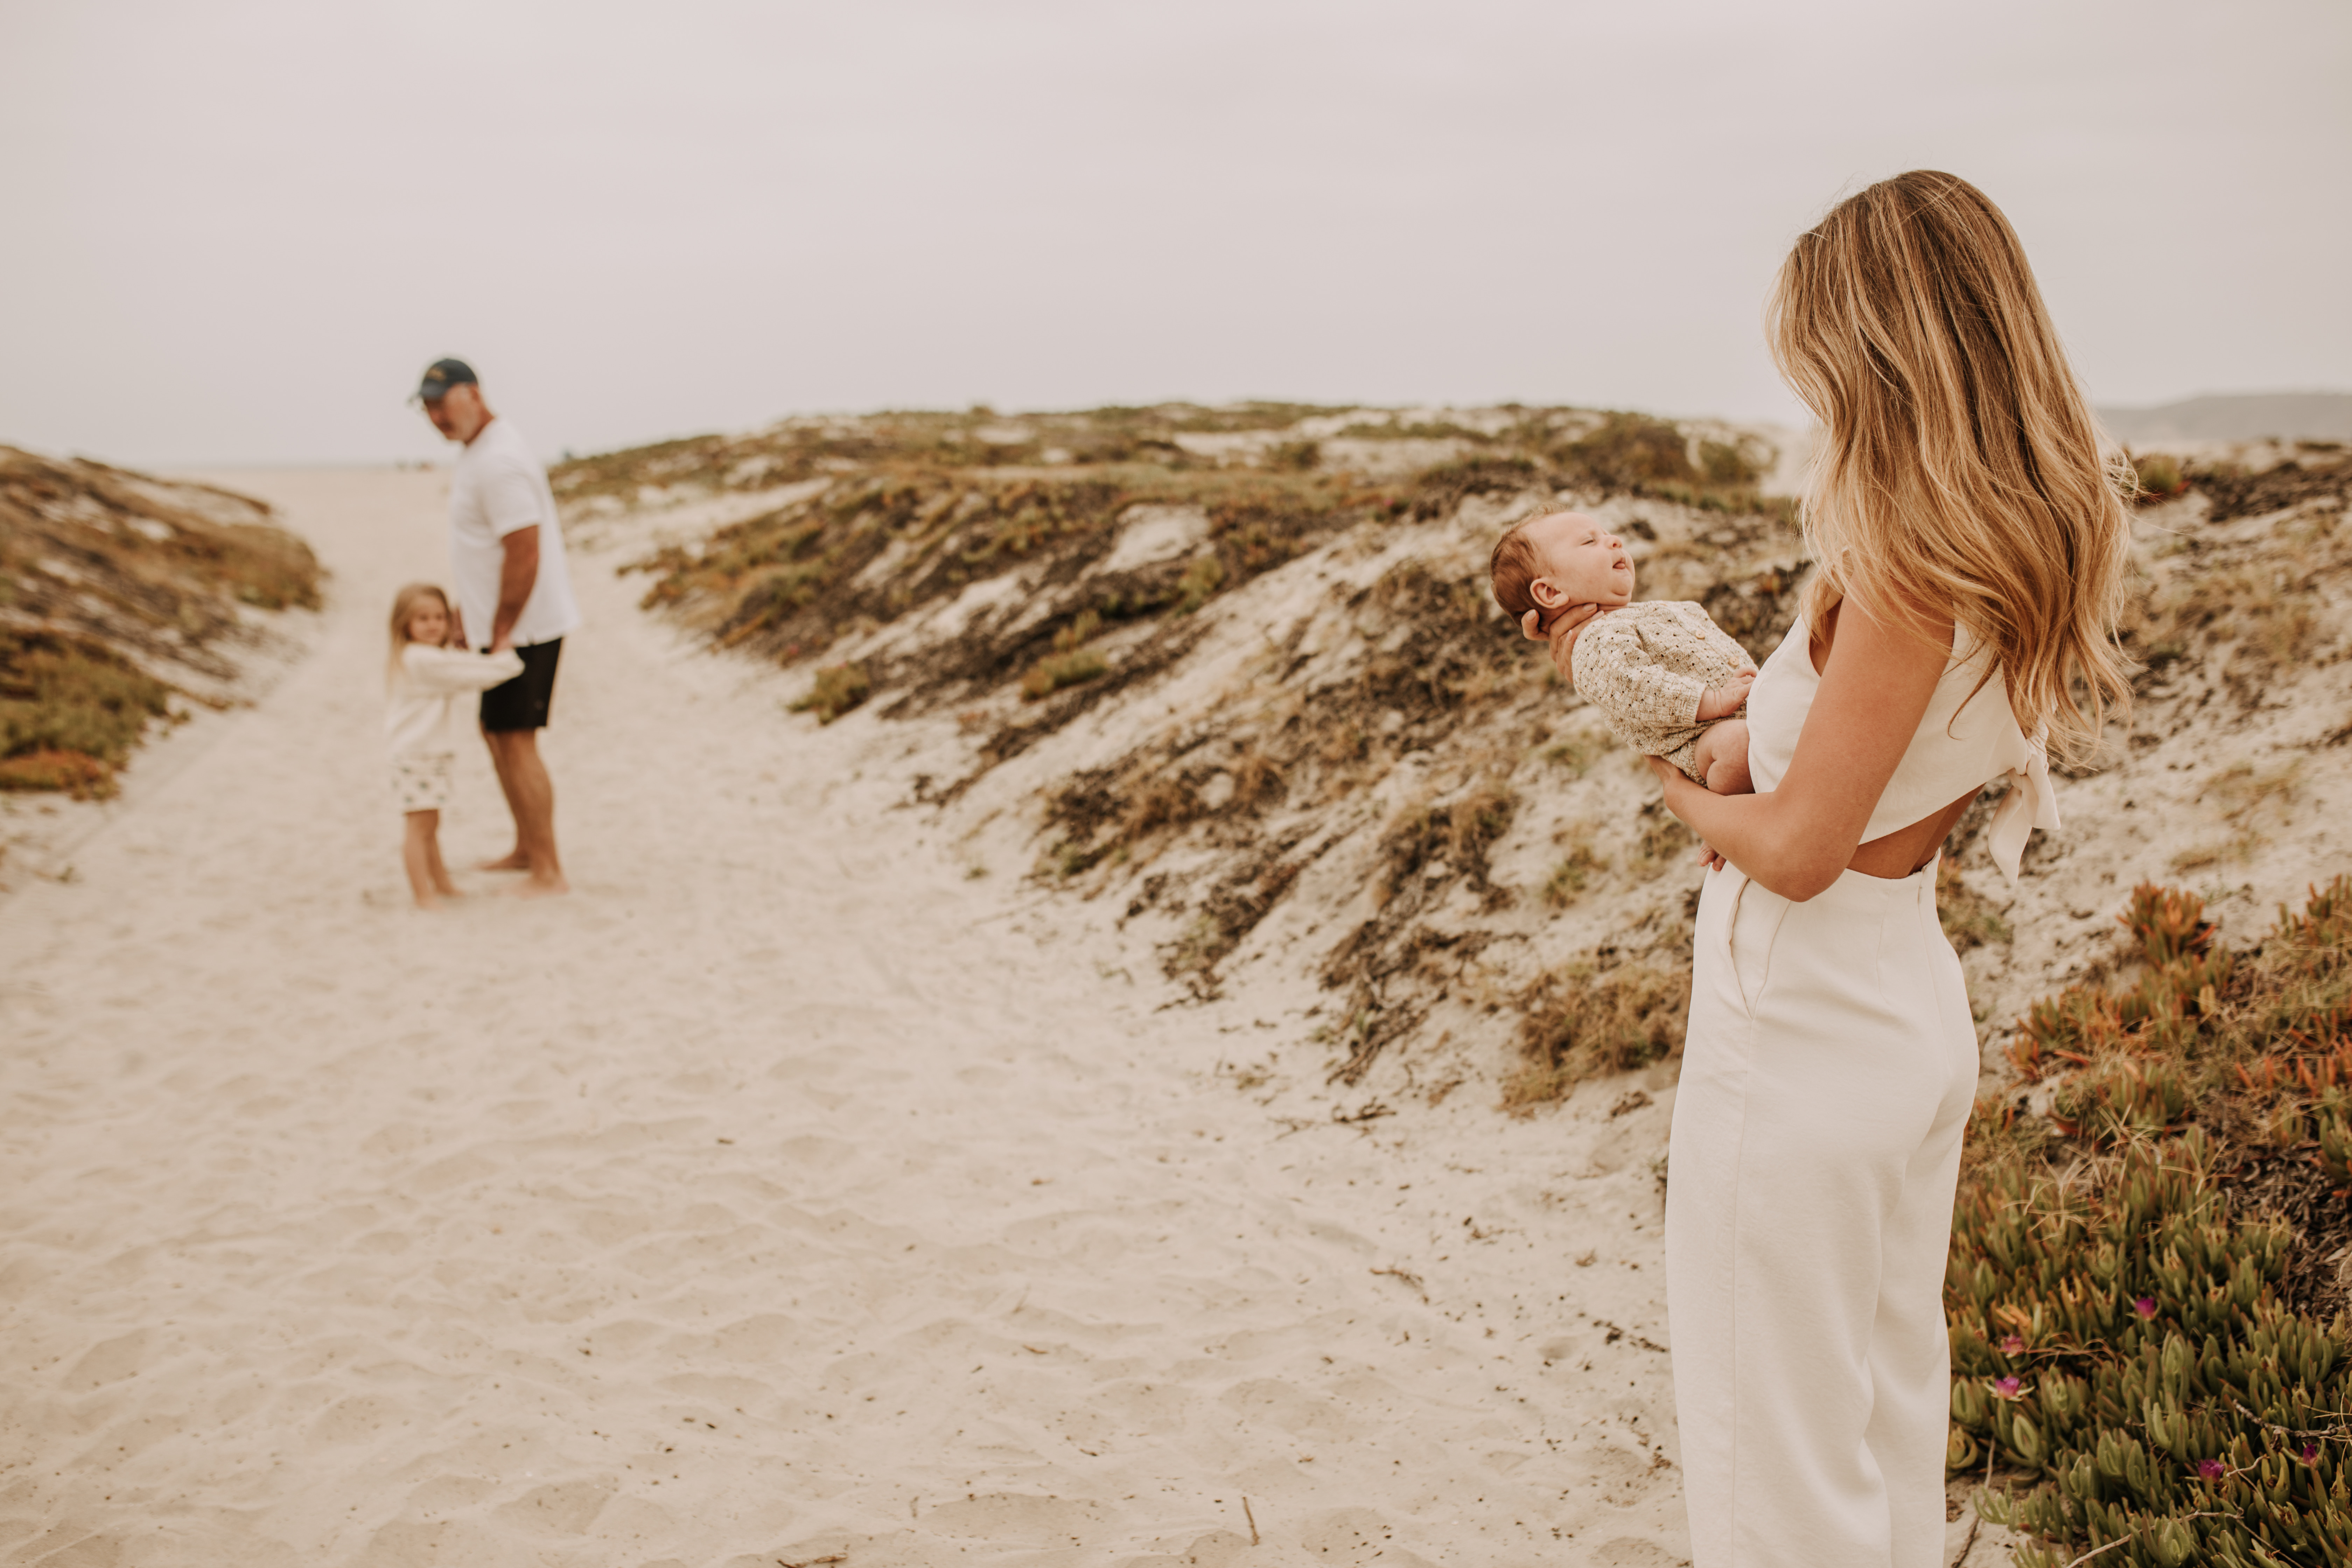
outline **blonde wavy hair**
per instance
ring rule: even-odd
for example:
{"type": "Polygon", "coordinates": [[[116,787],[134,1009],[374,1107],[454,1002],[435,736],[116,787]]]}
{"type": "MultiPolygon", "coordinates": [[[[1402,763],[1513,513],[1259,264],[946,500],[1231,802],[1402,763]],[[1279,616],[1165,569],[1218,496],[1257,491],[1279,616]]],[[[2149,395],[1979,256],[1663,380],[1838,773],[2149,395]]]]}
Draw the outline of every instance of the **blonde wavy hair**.
{"type": "Polygon", "coordinates": [[[1945,173],[1914,170],[1850,196],[1799,238],[1777,278],[1767,313],[1773,353],[1783,376],[1826,427],[1806,480],[1802,524],[1820,568],[1805,605],[1810,625],[1844,595],[1880,616],[1917,627],[1948,615],[1993,650],[2018,721],[2029,735],[2044,726],[2053,756],[2081,762],[2092,752],[2107,714],[2128,705],[2128,667],[2114,635],[2124,600],[2130,534],[2126,500],[2138,487],[2121,451],[2105,439],[2072,372],[2018,237],[1998,207],[1969,183],[1945,173]]]}
{"type": "Polygon", "coordinates": [[[446,614],[452,611],[445,591],[434,584],[413,583],[403,586],[396,593],[390,616],[390,651],[386,672],[387,685],[398,677],[403,652],[411,640],[407,631],[417,604],[427,599],[438,601],[446,614]]]}

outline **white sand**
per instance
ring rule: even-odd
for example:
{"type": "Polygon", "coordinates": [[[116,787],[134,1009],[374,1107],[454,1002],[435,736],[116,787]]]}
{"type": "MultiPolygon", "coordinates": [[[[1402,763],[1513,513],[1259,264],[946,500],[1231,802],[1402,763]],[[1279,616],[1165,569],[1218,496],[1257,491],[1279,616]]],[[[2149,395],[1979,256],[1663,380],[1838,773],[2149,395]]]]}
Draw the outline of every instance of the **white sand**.
{"type": "MultiPolygon", "coordinates": [[[[383,609],[399,579],[444,575],[437,475],[320,471],[220,477],[278,501],[336,574],[314,654],[77,849],[73,882],[31,881],[0,909],[0,1555],[53,1565],[417,1563],[1520,1563],[1675,1564],[1685,1557],[1664,1343],[1654,1157],[1673,1093],[1613,1120],[1603,1092],[1523,1123],[1468,1090],[1406,1119],[1289,1131],[1220,1071],[1274,1037],[1228,1007],[1153,1010],[1168,993],[1105,966],[1093,917],[998,875],[973,882],[913,813],[845,778],[854,742],[777,710],[801,682],[689,650],[636,613],[607,555],[578,563],[591,626],[568,646],[549,750],[574,898],[530,905],[486,897],[435,918],[408,910],[377,738],[383,609]]],[[[455,864],[506,847],[488,765],[469,749],[444,836],[455,864]]]]}

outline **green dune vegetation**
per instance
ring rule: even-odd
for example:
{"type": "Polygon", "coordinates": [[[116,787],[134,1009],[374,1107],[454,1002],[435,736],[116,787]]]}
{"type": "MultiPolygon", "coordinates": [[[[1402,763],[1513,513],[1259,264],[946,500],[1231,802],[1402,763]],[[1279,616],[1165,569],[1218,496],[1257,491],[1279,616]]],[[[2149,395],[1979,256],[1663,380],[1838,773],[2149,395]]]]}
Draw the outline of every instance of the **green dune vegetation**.
{"type": "MultiPolygon", "coordinates": [[[[1138,506],[1200,507],[1209,519],[1207,548],[1171,568],[1108,584],[1088,605],[1097,626],[1185,613],[1365,519],[1448,514],[1465,494],[1583,484],[1731,511],[1783,510],[1757,494],[1758,454],[1734,442],[1691,441],[1675,426],[1640,415],[1513,409],[1501,426],[1399,425],[1376,412],[1255,403],[1213,409],[1186,405],[1024,416],[898,414],[840,421],[794,420],[751,436],[702,437],[576,460],[556,470],[557,492],[572,503],[686,483],[755,491],[834,476],[833,483],[717,533],[696,548],[671,547],[640,564],[654,579],[646,605],[678,607],[726,647],[747,643],[791,659],[856,627],[902,616],[1016,564],[1045,566],[1044,584],[1067,579],[1108,552],[1121,519],[1138,506]],[[1325,458],[1325,448],[1352,442],[1445,448],[1445,454],[1377,479],[1325,458]],[[1285,434],[1311,416],[1339,426],[1331,438],[1273,440],[1238,447],[1244,462],[1182,444],[1185,437],[1285,434]]],[[[1013,646],[962,649],[959,680],[1022,679],[1048,657],[1080,613],[1013,646]]]]}
{"type": "MultiPolygon", "coordinates": [[[[1486,851],[1518,812],[1517,773],[1557,782],[1559,763],[1528,762],[1569,703],[1539,656],[1504,629],[1484,585],[1485,540],[1460,539],[1436,557],[1416,552],[1472,506],[1521,510],[1560,493],[1624,503],[1651,591],[1696,598],[1761,656],[1787,623],[1799,551],[1790,504],[1758,489],[1774,452],[1751,434],[1619,412],[1515,406],[1406,416],[1387,410],[1256,405],[1104,409],[1073,414],[903,414],[790,421],[751,436],[703,437],[578,460],[555,471],[556,491],[583,520],[686,497],[774,494],[777,505],[635,562],[652,580],[644,600],[724,645],[815,668],[800,706],[827,723],[863,704],[893,720],[951,712],[974,742],[963,773],[918,784],[924,803],[950,805],[990,774],[1081,723],[1129,736],[1115,755],[1043,784],[1041,877],[1090,898],[1132,883],[1128,906],[1181,922],[1160,953],[1165,973],[1203,995],[1215,993],[1223,963],[1344,836],[1332,830],[1412,757],[1439,758],[1427,795],[1382,831],[1380,910],[1331,952],[1323,978],[1343,993],[1339,1081],[1358,1082],[1389,1044],[1413,1032],[1476,946],[1439,930],[1457,892],[1492,909],[1517,901],[1490,878],[1486,851]],[[1312,589],[1295,574],[1247,616],[1275,649],[1296,649],[1318,615],[1344,622],[1327,652],[1266,652],[1280,669],[1178,728],[1111,718],[1144,685],[1185,678],[1220,608],[1289,563],[1308,560],[1332,575],[1312,589]],[[1167,549],[1129,548],[1164,531],[1167,549]]],[[[1688,844],[1663,817],[1591,879],[1657,883],[1688,844]]],[[[1533,1099],[1558,1098],[1567,1080],[1547,1068],[1533,1099]]],[[[1579,732],[1558,743],[1594,754],[1607,743],[1579,732]]]]}
{"type": "Polygon", "coordinates": [[[264,504],[206,486],[166,481],[84,460],[58,460],[0,446],[0,790],[59,790],[79,797],[105,797],[150,722],[167,719],[174,695],[217,703],[237,678],[236,653],[256,640],[243,610],[317,605],[320,572],[307,544],[270,522],[264,504]]]}
{"type": "Polygon", "coordinates": [[[2125,979],[2075,985],[2034,1006],[2009,1046],[2016,1089],[1976,1110],[1946,1290],[1955,1365],[1949,1465],[1958,1473],[2008,1471],[1979,1506],[2049,1543],[2020,1552],[2023,1568],[2056,1568],[2087,1552],[2142,1568],[2318,1568],[2352,1556],[2352,879],[2338,877],[2242,952],[2225,947],[2197,894],[2143,884],[2123,915],[2136,971],[2125,979]]]}

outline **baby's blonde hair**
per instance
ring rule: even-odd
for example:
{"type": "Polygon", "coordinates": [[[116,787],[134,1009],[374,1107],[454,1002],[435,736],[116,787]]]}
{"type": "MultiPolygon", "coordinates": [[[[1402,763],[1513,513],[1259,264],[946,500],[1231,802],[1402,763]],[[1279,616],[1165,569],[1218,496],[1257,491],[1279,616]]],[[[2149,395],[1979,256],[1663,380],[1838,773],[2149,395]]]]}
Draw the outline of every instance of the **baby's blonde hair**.
{"type": "Polygon", "coordinates": [[[1808,473],[1802,524],[1821,568],[1807,604],[1808,620],[1841,595],[1899,623],[1948,615],[1994,651],[2018,721],[2030,735],[2045,723],[2054,756],[2081,761],[2093,748],[2108,710],[2128,704],[2127,665],[2114,637],[2125,586],[2130,531],[2124,500],[2137,486],[2119,451],[2105,440],[2067,361],[2017,236],[1995,205],[1971,184],[1948,174],[1916,170],[1874,184],[1842,203],[1799,239],[1778,276],[1769,310],[1772,351],[1785,378],[1827,428],[1808,473]]]}
{"type": "Polygon", "coordinates": [[[410,641],[408,627],[417,605],[425,598],[437,599],[446,614],[452,611],[445,591],[434,584],[413,583],[401,587],[395,595],[390,619],[390,651],[387,668],[387,682],[396,676],[404,650],[410,641]]]}

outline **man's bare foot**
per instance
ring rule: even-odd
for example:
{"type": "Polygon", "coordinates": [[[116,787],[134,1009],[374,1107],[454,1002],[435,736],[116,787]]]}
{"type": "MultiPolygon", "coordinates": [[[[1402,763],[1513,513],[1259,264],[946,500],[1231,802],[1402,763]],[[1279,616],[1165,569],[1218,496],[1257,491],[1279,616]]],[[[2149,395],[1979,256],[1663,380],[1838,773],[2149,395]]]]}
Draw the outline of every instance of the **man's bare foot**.
{"type": "Polygon", "coordinates": [[[508,896],[525,899],[531,899],[568,894],[569,883],[560,876],[542,877],[535,874],[506,890],[508,896]]]}
{"type": "Polygon", "coordinates": [[[530,857],[521,849],[517,848],[505,857],[499,859],[478,863],[478,869],[485,871],[511,872],[528,872],[530,868],[530,857]]]}

